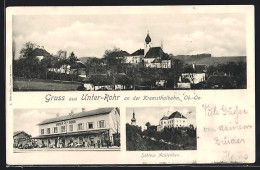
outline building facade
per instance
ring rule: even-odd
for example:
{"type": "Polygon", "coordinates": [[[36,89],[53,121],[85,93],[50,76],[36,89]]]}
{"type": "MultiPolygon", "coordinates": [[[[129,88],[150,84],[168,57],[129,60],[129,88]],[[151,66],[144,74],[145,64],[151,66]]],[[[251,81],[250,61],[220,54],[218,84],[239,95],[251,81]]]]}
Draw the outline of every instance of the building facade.
{"type": "Polygon", "coordinates": [[[177,111],[173,113],[168,117],[166,116],[162,116],[164,117],[160,119],[159,124],[157,127],[157,131],[162,131],[165,127],[169,128],[184,127],[188,127],[188,122],[187,118],[180,113],[180,112],[177,111]]]}
{"type": "Polygon", "coordinates": [[[15,148],[19,147],[23,147],[24,145],[29,143],[30,141],[31,143],[31,136],[25,132],[23,131],[17,131],[13,133],[13,143],[14,141],[13,145],[15,148]]]}
{"type": "Polygon", "coordinates": [[[149,32],[145,38],[144,49],[140,49],[136,51],[130,55],[125,56],[124,63],[133,64],[137,64],[142,63],[144,67],[155,68],[171,68],[171,61],[166,53],[165,54],[163,50],[161,45],[161,47],[153,47],[152,44],[150,34],[149,36],[149,32]]]}
{"type": "Polygon", "coordinates": [[[120,110],[117,108],[99,108],[99,109],[88,111],[82,110],[82,112],[74,114],[72,111],[69,116],[63,116],[45,120],[38,124],[39,128],[39,136],[34,137],[32,138],[37,139],[37,143],[39,146],[56,147],[62,147],[81,146],[86,147],[97,146],[114,145],[118,145],[120,142],[120,110]]]}

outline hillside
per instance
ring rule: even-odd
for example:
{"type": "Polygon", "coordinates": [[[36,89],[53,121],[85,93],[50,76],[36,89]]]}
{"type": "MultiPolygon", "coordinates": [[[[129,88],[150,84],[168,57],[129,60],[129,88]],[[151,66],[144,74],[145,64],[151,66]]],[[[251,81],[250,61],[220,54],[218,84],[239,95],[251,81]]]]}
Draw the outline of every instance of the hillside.
{"type": "Polygon", "coordinates": [[[197,64],[214,65],[222,64],[230,62],[246,62],[246,56],[241,56],[223,57],[216,57],[202,56],[194,55],[196,56],[190,55],[192,56],[184,55],[177,55],[179,56],[174,56],[173,59],[178,59],[183,61],[188,64],[196,63],[197,64]]]}
{"type": "Polygon", "coordinates": [[[78,59],[83,63],[86,63],[87,61],[92,59],[96,57],[82,57],[78,59]]]}

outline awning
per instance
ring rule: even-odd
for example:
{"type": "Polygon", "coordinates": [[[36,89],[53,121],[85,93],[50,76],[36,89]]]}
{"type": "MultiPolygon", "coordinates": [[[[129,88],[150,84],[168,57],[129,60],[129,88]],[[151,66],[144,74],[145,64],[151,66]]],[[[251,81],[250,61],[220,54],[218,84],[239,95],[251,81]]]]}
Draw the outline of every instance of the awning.
{"type": "Polygon", "coordinates": [[[101,133],[108,132],[109,129],[101,129],[103,130],[99,130],[85,131],[75,132],[67,133],[59,134],[45,135],[41,135],[33,137],[31,138],[34,139],[41,139],[52,138],[61,137],[76,136],[86,135],[93,134],[97,134],[101,133]]]}

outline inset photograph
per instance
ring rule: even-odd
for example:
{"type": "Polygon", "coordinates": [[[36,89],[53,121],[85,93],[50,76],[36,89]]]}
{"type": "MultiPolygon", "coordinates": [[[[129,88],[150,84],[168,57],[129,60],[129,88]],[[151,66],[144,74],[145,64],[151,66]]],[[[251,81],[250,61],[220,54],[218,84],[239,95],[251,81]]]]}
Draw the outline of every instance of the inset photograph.
{"type": "Polygon", "coordinates": [[[147,107],[126,108],[126,149],[129,151],[137,151],[160,150],[197,150],[197,142],[196,113],[196,108],[188,106],[186,107],[153,107],[145,108],[147,107]]]}
{"type": "Polygon", "coordinates": [[[92,108],[54,109],[14,109],[14,121],[13,144],[14,152],[46,151],[75,150],[120,150],[120,108],[92,108]]]}

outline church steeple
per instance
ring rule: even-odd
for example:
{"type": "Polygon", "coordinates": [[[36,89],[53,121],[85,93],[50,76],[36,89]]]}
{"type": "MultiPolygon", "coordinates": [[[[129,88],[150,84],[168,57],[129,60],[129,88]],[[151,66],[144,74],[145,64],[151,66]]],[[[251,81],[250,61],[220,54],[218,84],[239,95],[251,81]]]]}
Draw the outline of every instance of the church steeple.
{"type": "Polygon", "coordinates": [[[146,44],[149,44],[151,41],[151,39],[149,35],[149,32],[148,32],[146,37],[145,40],[146,44]]]}
{"type": "Polygon", "coordinates": [[[144,50],[144,57],[146,54],[152,46],[151,39],[150,34],[149,36],[149,32],[148,30],[147,35],[145,39],[144,50]]]}
{"type": "Polygon", "coordinates": [[[135,113],[133,109],[133,116],[131,120],[131,125],[136,125],[135,113]]]}

